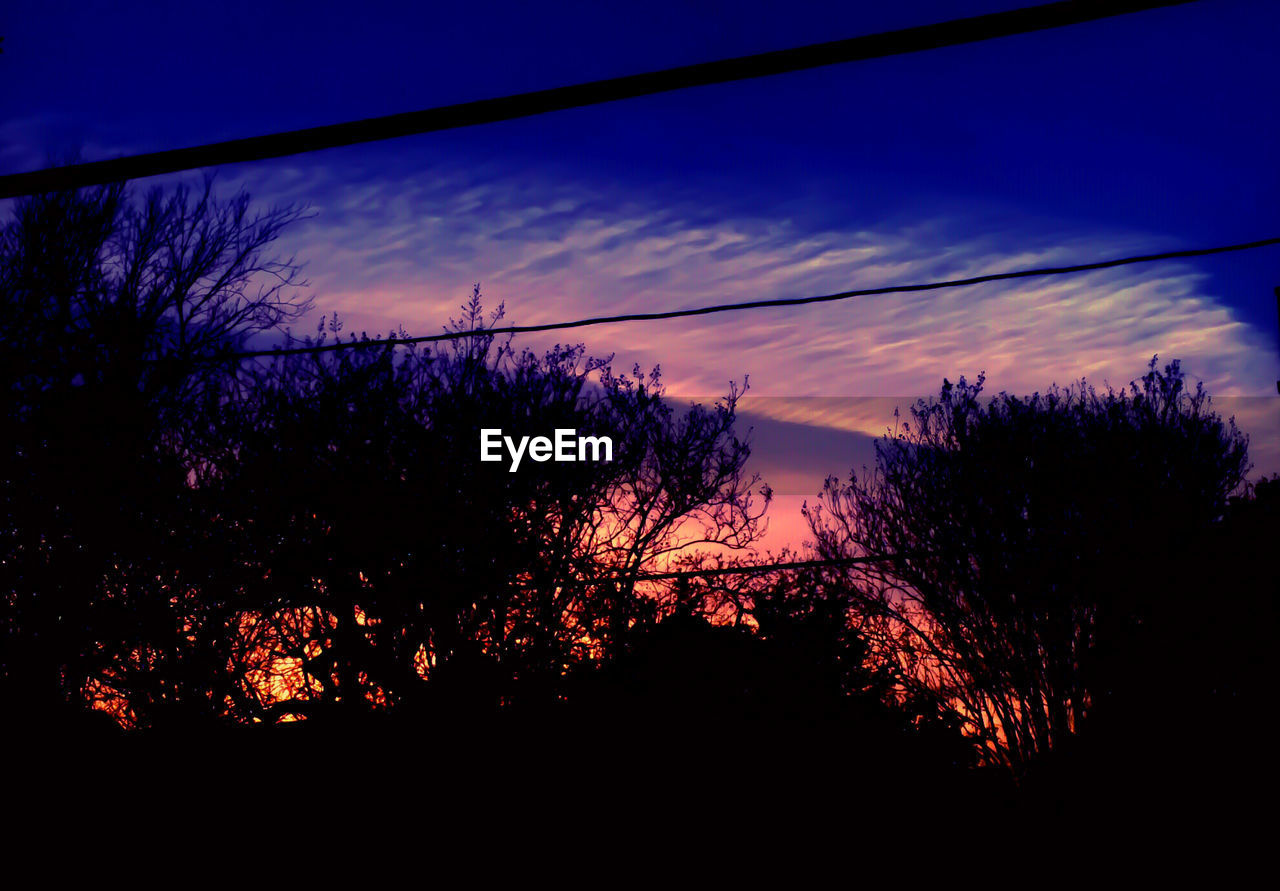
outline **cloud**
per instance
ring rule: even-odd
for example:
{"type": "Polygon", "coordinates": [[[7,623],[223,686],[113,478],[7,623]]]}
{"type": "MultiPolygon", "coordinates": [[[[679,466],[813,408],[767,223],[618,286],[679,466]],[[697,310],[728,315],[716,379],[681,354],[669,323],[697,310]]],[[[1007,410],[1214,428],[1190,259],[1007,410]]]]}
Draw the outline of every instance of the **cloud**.
{"type": "MultiPolygon", "coordinates": [[[[490,306],[504,301],[509,323],[521,324],[975,276],[1027,267],[1056,265],[1179,247],[1155,234],[1084,226],[977,208],[963,215],[950,208],[929,219],[896,225],[853,219],[847,227],[812,226],[804,218],[724,211],[743,204],[696,188],[644,191],[614,182],[532,176],[520,170],[402,163],[356,170],[286,163],[254,171],[253,191],[287,199],[312,199],[319,214],[288,246],[307,258],[318,295],[317,310],[346,317],[348,330],[436,332],[480,280],[490,306]]],[[[1122,385],[1141,375],[1152,355],[1182,359],[1184,368],[1230,407],[1253,437],[1259,470],[1280,470],[1271,402],[1277,358],[1273,339],[1250,326],[1213,291],[1210,277],[1188,262],[1165,262],[1071,275],[666,321],[607,326],[522,338],[529,347],[582,339],[595,355],[614,353],[620,366],[661,364],[670,393],[711,398],[749,374],[752,388],[743,407],[759,418],[875,436],[893,422],[892,409],[937,392],[942,379],[987,372],[987,390],[1026,393],[1086,377],[1094,384],[1122,385]]],[[[815,491],[825,473],[845,473],[850,465],[817,467],[794,436],[789,470],[779,453],[769,459],[793,491],[805,491],[796,471],[812,473],[815,491]]]]}

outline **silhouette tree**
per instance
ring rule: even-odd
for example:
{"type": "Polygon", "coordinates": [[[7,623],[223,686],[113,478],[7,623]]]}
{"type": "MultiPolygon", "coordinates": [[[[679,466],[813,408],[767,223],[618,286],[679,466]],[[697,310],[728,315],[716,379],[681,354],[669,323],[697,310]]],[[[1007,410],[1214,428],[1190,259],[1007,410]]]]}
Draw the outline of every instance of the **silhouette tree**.
{"type": "Polygon", "coordinates": [[[977,751],[948,712],[940,711],[932,700],[910,695],[895,663],[872,652],[872,639],[863,633],[864,617],[850,606],[843,585],[822,566],[766,572],[751,571],[752,560],[718,561],[718,568],[742,567],[744,573],[681,579],[685,589],[676,596],[677,609],[635,644],[613,670],[618,688],[609,694],[623,702],[640,703],[659,723],[704,724],[709,719],[750,726],[750,737],[771,739],[773,746],[833,767],[844,761],[844,770],[864,775],[877,772],[901,779],[905,773],[973,765],[977,751]]]}
{"type": "Polygon", "coordinates": [[[0,233],[0,357],[5,373],[0,461],[2,629],[0,633],[0,686],[11,713],[30,712],[32,726],[64,710],[59,705],[78,700],[102,654],[127,645],[145,615],[134,610],[126,576],[161,577],[174,527],[166,520],[184,488],[191,461],[183,452],[205,390],[217,388],[226,368],[192,361],[242,344],[248,336],[278,326],[306,310],[297,263],[270,253],[271,245],[303,212],[288,206],[254,214],[247,193],[222,201],[208,178],[200,190],[155,188],[137,200],[123,184],[21,198],[0,233]]]}
{"type": "MultiPolygon", "coordinates": [[[[895,662],[897,674],[916,695],[928,695],[958,716],[993,761],[1021,770],[1053,747],[1062,747],[1099,715],[1132,700],[1155,664],[1179,658],[1160,631],[1174,615],[1204,611],[1179,577],[1194,547],[1227,509],[1228,497],[1240,490],[1247,470],[1247,437],[1209,410],[1209,399],[1201,386],[1189,392],[1177,361],[1159,371],[1153,359],[1146,375],[1127,389],[1099,394],[1085,382],[1022,399],[1003,393],[983,405],[981,376],[975,384],[944,382],[939,400],[914,405],[911,419],[877,444],[876,467],[843,483],[829,478],[819,504],[805,508],[820,556],[835,558],[865,556],[881,561],[841,572],[849,605],[861,614],[876,651],[895,662]]],[[[1171,725],[1186,719],[1171,712],[1163,717],[1171,725]]]]}
{"type": "MultiPolygon", "coordinates": [[[[181,699],[184,713],[247,722],[299,717],[340,726],[388,710],[405,719],[459,709],[482,714],[501,704],[534,707],[562,699],[570,675],[608,659],[632,636],[657,620],[663,605],[636,577],[702,541],[743,549],[758,535],[763,505],[742,469],[749,451],[733,434],[735,389],[720,404],[677,412],[664,400],[658,374],[616,375],[605,361],[588,359],[582,347],[557,347],[543,355],[521,352],[486,335],[478,288],[454,327],[477,334],[436,349],[401,350],[365,338],[357,349],[287,356],[227,379],[206,413],[192,476],[184,544],[174,561],[189,599],[171,597],[164,584],[150,586],[158,640],[119,652],[96,680],[128,703],[140,725],[155,726],[176,719],[168,703],[181,699]],[[613,439],[613,461],[523,464],[518,472],[479,460],[480,429],[550,435],[556,427],[613,439]],[[138,653],[168,652],[166,659],[139,658],[138,653]]],[[[340,329],[335,319],[310,342],[319,346],[340,329]]]]}

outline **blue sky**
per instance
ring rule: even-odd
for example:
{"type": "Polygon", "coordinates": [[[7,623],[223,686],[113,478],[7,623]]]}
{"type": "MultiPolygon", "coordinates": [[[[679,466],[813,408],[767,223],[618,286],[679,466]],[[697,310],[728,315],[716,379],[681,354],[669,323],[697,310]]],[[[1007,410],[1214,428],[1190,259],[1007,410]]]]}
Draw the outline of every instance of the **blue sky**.
{"type": "MultiPolygon", "coordinates": [[[[1044,33],[635,100],[494,125],[222,169],[220,179],[268,201],[307,201],[318,213],[286,245],[308,262],[320,312],[338,311],[353,329],[435,332],[478,280],[514,323],[894,284],[1280,235],[1280,74],[1274,50],[1280,5],[1259,0],[1207,0],[1044,33]]],[[[105,157],[376,115],[903,27],[1023,5],[973,0],[829,4],[756,2],[377,4],[276,3],[180,4],[17,2],[0,11],[0,173],[39,167],[50,152],[105,157]]],[[[1118,384],[1140,375],[1152,353],[1180,359],[1250,431],[1258,471],[1280,470],[1275,382],[1280,370],[1274,285],[1280,284],[1280,249],[977,288],[574,332],[596,354],[616,353],[619,365],[660,363],[673,393],[712,397],[749,373],[765,474],[785,481],[775,517],[866,456],[866,437],[884,429],[886,406],[935,392],[942,379],[987,372],[990,389],[1024,392],[1081,377],[1118,384]],[[812,397],[883,397],[855,402],[812,397]]],[[[776,544],[800,535],[780,516],[776,544]]]]}

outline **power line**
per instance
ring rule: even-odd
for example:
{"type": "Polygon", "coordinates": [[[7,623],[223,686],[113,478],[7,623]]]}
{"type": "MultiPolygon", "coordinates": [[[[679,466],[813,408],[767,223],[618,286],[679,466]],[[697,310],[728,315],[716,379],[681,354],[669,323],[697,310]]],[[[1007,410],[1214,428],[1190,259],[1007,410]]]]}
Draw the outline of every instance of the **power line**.
{"type": "Polygon", "coordinates": [[[377,347],[453,340],[471,337],[529,333],[619,323],[660,320],[760,308],[794,306],[843,300],[857,297],[964,287],[995,281],[1074,273],[1163,260],[1180,259],[1247,250],[1280,244],[1280,236],[1255,241],[1205,248],[1172,251],[1113,259],[1066,266],[1038,268],[991,274],[962,279],[851,290],[816,296],[768,299],[658,312],[622,314],[535,325],[511,326],[448,332],[432,335],[372,340],[337,342],[322,345],[256,350],[197,358],[200,361],[220,361],[326,352],[355,348],[377,347]]]}
{"type": "Polygon", "coordinates": [[[224,164],[262,160],[337,147],[513,119],[700,86],[718,84],[838,64],[911,53],[1062,27],[1134,12],[1189,3],[1197,0],[1065,0],[1053,3],[804,46],[421,110],[202,145],[0,176],[0,199],[76,188],[224,164]]]}
{"type": "MultiPolygon", "coordinates": [[[[720,575],[752,574],[780,570],[818,568],[828,566],[839,566],[890,562],[898,558],[914,555],[896,555],[892,557],[873,557],[833,558],[763,564],[753,564],[740,566],[685,570],[657,573],[651,573],[616,577],[620,581],[649,581],[720,575]]],[[[607,577],[603,579],[589,579],[584,581],[607,581],[611,579],[607,577]]]]}
{"type": "Polygon", "coordinates": [[[674,580],[684,578],[731,575],[749,575],[767,572],[840,566],[887,563],[898,559],[937,555],[921,552],[896,554],[891,556],[871,557],[827,558],[806,560],[680,570],[666,572],[594,576],[565,580],[565,584],[574,582],[588,584],[674,580]]]}

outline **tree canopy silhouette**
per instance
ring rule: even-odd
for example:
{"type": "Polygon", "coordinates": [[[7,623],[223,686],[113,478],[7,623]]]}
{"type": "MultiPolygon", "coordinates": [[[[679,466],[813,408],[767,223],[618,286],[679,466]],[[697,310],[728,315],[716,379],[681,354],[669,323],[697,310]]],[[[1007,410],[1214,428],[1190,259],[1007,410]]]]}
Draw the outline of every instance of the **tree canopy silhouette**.
{"type": "Polygon", "coordinates": [[[120,609],[108,575],[142,559],[164,562],[164,543],[176,533],[166,521],[189,473],[182,432],[193,427],[203,391],[227,372],[191,363],[191,358],[241,345],[247,337],[295,318],[307,308],[297,263],[271,253],[272,243],[303,211],[289,206],[255,213],[245,192],[222,201],[209,178],[200,190],[155,188],[138,199],[123,185],[21,198],[0,233],[0,355],[6,382],[0,405],[4,430],[0,469],[3,522],[0,580],[4,609],[0,648],[0,680],[10,712],[50,716],[81,697],[80,683],[117,625],[136,621],[120,609]]]}
{"type": "Polygon", "coordinates": [[[805,508],[820,556],[871,556],[884,562],[835,572],[854,608],[870,623],[878,623],[879,650],[896,662],[911,688],[955,711],[993,760],[1020,769],[1055,746],[1063,745],[1121,699],[1127,708],[1134,698],[1135,668],[1157,657],[1165,666],[1187,654],[1169,652],[1155,637],[1176,616],[1202,614],[1199,594],[1182,584],[1190,556],[1245,483],[1248,438],[1213,412],[1202,386],[1189,391],[1178,361],[1158,369],[1154,358],[1145,377],[1126,388],[1099,393],[1085,382],[1024,398],[1003,393],[983,403],[981,375],[974,384],[944,382],[939,399],[914,405],[909,420],[877,444],[876,466],[843,482],[830,478],[819,503],[805,508]]]}
{"type": "MultiPolygon", "coordinates": [[[[754,542],[767,498],[743,472],[748,446],[733,434],[736,387],[721,403],[678,411],[664,399],[659,373],[617,374],[578,345],[535,356],[485,335],[478,286],[457,327],[477,334],[428,350],[395,351],[386,345],[247,364],[208,361],[305,312],[297,262],[270,254],[271,243],[303,212],[287,207],[255,214],[245,193],[222,202],[208,180],[200,192],[153,190],[138,201],[122,186],[22,200],[3,232],[4,355],[12,385],[5,391],[3,672],[6,700],[37,724],[86,700],[130,726],[182,728],[298,717],[327,720],[418,705],[477,708],[563,697],[566,677],[604,662],[664,613],[662,589],[638,590],[637,573],[669,564],[701,542],[742,550],[754,542]],[[526,464],[520,473],[478,461],[479,429],[551,433],[556,427],[612,437],[616,450],[608,463],[526,464]]],[[[314,342],[338,334],[335,318],[314,342]]]]}
{"type": "MultiPolygon", "coordinates": [[[[187,585],[197,588],[198,618],[160,594],[152,598],[181,632],[168,647],[180,661],[205,647],[213,654],[191,696],[198,707],[242,721],[293,716],[339,721],[341,715],[420,707],[481,709],[563,696],[567,676],[606,660],[662,614],[662,591],[639,589],[635,577],[701,542],[745,549],[758,535],[765,502],[742,469],[749,451],[732,431],[736,389],[717,405],[678,412],[664,400],[658,374],[615,375],[606,361],[588,359],[582,347],[557,347],[539,356],[485,336],[478,288],[458,325],[480,335],[432,350],[380,347],[284,357],[234,379],[210,416],[190,496],[195,512],[183,565],[187,585]],[[556,427],[614,439],[612,462],[528,464],[517,473],[479,460],[480,428],[550,433],[556,427]],[[208,634],[207,645],[177,639],[208,634]]],[[[158,667],[126,651],[105,670],[104,683],[115,691],[143,689],[158,667]]],[[[147,720],[137,696],[125,695],[140,720],[147,720]]]]}
{"type": "Polygon", "coordinates": [[[677,406],[664,390],[660,370],[620,372],[579,345],[522,351],[491,333],[505,310],[484,313],[478,284],[450,330],[467,336],[408,348],[362,334],[332,351],[342,327],[335,315],[290,354],[232,362],[225,355],[307,311],[298,262],[272,247],[302,209],[255,211],[245,193],[224,201],[206,184],[135,196],[122,186],[24,199],[0,232],[0,355],[8,383],[0,394],[0,703],[12,721],[72,739],[91,713],[163,741],[207,739],[227,728],[266,727],[277,741],[301,718],[315,740],[388,727],[400,742],[454,738],[472,726],[494,746],[493,716],[546,730],[559,748],[607,736],[628,755],[591,762],[608,771],[659,752],[683,772],[720,756],[735,769],[845,789],[988,761],[1026,774],[1071,747],[1148,746],[1152,726],[1180,736],[1245,732],[1241,714],[1264,715],[1274,599],[1257,553],[1275,540],[1275,482],[1246,486],[1247,440],[1171,362],[1120,390],[1097,391],[1084,381],[1040,394],[982,399],[983,382],[950,384],[878,444],[876,468],[827,483],[820,503],[806,507],[818,557],[872,563],[761,569],[756,551],[772,491],[747,471],[748,438],[736,429],[742,384],[711,405],[677,406]],[[549,437],[557,428],[613,440],[611,461],[481,462],[481,429],[549,437]],[[644,580],[647,573],[711,567],[717,573],[644,580]]]}

